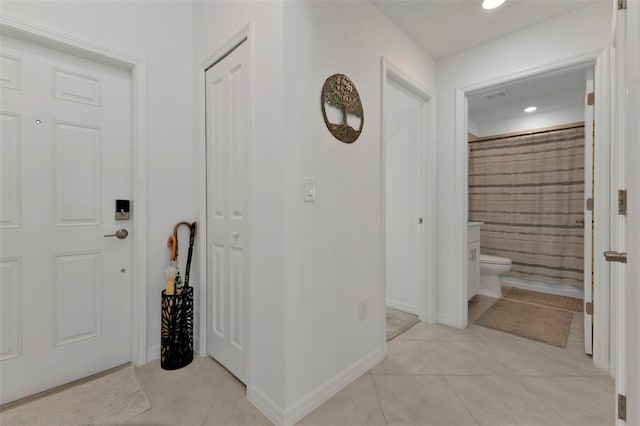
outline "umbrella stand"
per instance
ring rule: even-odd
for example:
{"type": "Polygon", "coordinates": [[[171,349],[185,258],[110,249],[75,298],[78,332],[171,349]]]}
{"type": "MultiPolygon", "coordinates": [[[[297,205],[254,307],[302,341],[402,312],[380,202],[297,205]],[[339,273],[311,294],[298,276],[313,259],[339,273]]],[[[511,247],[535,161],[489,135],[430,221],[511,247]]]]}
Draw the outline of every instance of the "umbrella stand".
{"type": "Polygon", "coordinates": [[[161,314],[162,318],[161,331],[161,367],[166,370],[175,370],[186,366],[192,362],[193,358],[193,302],[194,288],[189,285],[189,274],[195,236],[196,223],[180,222],[174,228],[174,233],[169,239],[169,245],[172,249],[170,265],[168,269],[167,287],[162,292],[161,314]],[[180,276],[177,264],[178,228],[182,225],[187,225],[190,230],[189,248],[185,276],[184,287],[180,276]]]}

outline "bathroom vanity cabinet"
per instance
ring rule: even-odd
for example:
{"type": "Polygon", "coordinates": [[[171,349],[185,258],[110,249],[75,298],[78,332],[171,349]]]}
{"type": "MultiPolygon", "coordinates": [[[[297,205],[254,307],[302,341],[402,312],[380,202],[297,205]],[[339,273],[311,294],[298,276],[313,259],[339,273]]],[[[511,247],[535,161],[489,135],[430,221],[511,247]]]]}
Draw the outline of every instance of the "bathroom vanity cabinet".
{"type": "Polygon", "coordinates": [[[468,262],[467,267],[467,298],[468,300],[478,293],[480,282],[480,229],[482,222],[469,222],[467,236],[468,241],[467,252],[467,258],[468,262]]]}

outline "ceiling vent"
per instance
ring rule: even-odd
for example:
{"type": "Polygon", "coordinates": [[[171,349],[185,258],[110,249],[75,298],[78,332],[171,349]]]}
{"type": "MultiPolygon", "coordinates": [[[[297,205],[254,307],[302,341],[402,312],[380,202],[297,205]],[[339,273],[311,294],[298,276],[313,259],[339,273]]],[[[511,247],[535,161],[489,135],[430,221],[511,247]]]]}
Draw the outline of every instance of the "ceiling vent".
{"type": "Polygon", "coordinates": [[[503,89],[500,89],[483,95],[487,100],[491,100],[495,98],[504,97],[506,97],[508,94],[507,90],[503,89]]]}

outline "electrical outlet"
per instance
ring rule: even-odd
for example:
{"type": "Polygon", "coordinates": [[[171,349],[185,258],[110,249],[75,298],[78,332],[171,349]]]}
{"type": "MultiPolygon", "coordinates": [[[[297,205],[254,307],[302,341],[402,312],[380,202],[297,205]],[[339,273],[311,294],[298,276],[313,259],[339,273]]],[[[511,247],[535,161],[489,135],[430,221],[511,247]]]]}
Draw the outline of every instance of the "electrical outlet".
{"type": "Polygon", "coordinates": [[[368,301],[367,299],[363,299],[359,301],[358,309],[359,307],[358,312],[359,320],[362,321],[366,320],[368,317],[368,301]]]}

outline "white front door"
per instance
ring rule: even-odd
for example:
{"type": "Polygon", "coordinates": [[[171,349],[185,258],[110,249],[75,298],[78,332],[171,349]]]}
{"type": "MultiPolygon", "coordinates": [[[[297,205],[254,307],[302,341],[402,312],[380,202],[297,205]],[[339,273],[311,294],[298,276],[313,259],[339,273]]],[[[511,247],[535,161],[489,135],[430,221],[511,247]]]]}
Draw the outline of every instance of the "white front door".
{"type": "Polygon", "coordinates": [[[248,267],[249,221],[248,216],[249,196],[249,128],[250,124],[248,49],[246,40],[206,72],[206,106],[207,198],[207,352],[242,381],[246,383],[248,323],[248,267]]]}
{"type": "Polygon", "coordinates": [[[127,362],[130,358],[130,239],[103,237],[119,228],[130,229],[130,221],[115,221],[115,199],[130,199],[130,124],[131,82],[127,72],[3,36],[1,52],[0,99],[1,123],[0,278],[1,324],[0,371],[2,381],[0,403],[6,403],[127,362]]]}

